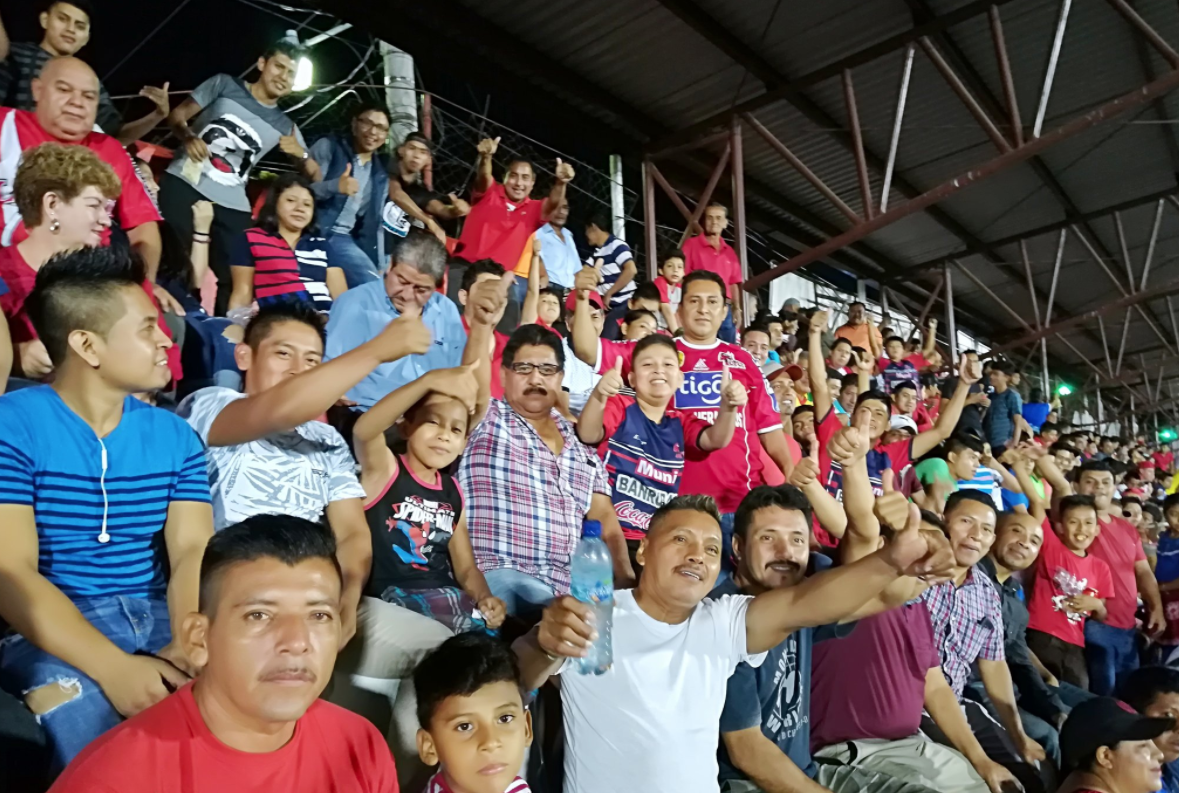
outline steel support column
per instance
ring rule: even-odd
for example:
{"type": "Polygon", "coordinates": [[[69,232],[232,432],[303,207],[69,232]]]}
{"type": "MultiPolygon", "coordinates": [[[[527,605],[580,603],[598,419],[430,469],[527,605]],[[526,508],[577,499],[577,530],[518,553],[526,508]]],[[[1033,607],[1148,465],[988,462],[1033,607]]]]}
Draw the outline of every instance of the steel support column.
{"type": "Polygon", "coordinates": [[[1064,35],[1071,7],[1071,0],[1062,0],[1061,7],[1044,81],[1038,105],[1033,131],[1033,137],[1039,138],[1046,115],[1048,104],[1053,86],[1064,35]]]}
{"type": "Polygon", "coordinates": [[[655,210],[656,184],[651,171],[653,167],[649,160],[643,161],[644,218],[644,235],[647,260],[648,280],[652,281],[658,276],[658,260],[656,216],[655,210]]]}
{"type": "MultiPolygon", "coordinates": [[[[746,230],[745,183],[743,161],[743,148],[742,129],[740,117],[734,115],[730,127],[731,137],[730,146],[732,189],[734,204],[734,239],[740,264],[743,282],[749,278],[748,256],[746,230]]],[[[743,293],[742,319],[748,321],[747,311],[749,299],[743,293]]]]}
{"type": "Polygon", "coordinates": [[[871,189],[863,140],[851,70],[846,68],[842,73],[842,79],[844,94],[852,137],[855,160],[861,195],[863,217],[869,220],[875,216],[871,189]]]}
{"type": "Polygon", "coordinates": [[[988,13],[1000,76],[1003,86],[1005,101],[1007,106],[1012,133],[1012,140],[1017,147],[1023,145],[1024,141],[1020,111],[1009,59],[998,5],[992,6],[988,13]]]}
{"type": "Polygon", "coordinates": [[[887,209],[888,202],[904,115],[915,53],[914,45],[910,45],[906,50],[893,127],[884,176],[880,206],[880,211],[884,213],[887,209]]]}
{"type": "Polygon", "coordinates": [[[725,169],[729,163],[731,147],[731,141],[726,141],[722,152],[689,219],[688,224],[679,241],[679,247],[683,246],[687,239],[700,229],[699,221],[712,198],[714,192],[725,169]]]}
{"type": "Polygon", "coordinates": [[[1179,71],[1172,71],[1149,84],[1106,103],[1078,117],[1047,134],[1030,141],[935,187],[895,208],[874,217],[815,247],[802,252],[785,262],[751,279],[744,285],[747,290],[756,289],[778,276],[793,271],[842,249],[891,224],[934,205],[965,188],[990,177],[1030,158],[1058,143],[1085,131],[1102,122],[1148,103],[1179,86],[1179,71]]]}
{"type": "Polygon", "coordinates": [[[959,359],[957,347],[958,343],[954,310],[954,301],[952,281],[952,266],[948,264],[944,267],[943,280],[945,295],[947,330],[949,335],[950,363],[953,366],[957,365],[959,359]]]}

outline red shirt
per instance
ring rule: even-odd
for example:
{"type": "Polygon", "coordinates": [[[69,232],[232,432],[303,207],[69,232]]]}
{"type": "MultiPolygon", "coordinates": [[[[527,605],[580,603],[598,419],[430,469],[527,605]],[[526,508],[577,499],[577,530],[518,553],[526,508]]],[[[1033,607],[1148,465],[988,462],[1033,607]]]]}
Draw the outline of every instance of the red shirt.
{"type": "MultiPolygon", "coordinates": [[[[676,339],[685,381],[674,397],[673,407],[711,424],[716,421],[720,399],[719,388],[723,362],[728,364],[731,377],[744,385],[748,393],[748,403],[737,415],[737,424],[732,441],[725,448],[706,454],[688,449],[680,494],[705,494],[713,497],[722,513],[733,513],[744,496],[754,487],[763,484],[760,434],[782,430],[781,418],[774,406],[770,388],[749,353],[736,345],[718,341],[703,347],[690,344],[682,339],[676,339]]],[[[628,370],[634,342],[614,343],[603,341],[599,349],[597,374],[610,369],[619,356],[624,359],[623,378],[628,370]]]]}
{"type": "Polygon", "coordinates": [[[529,198],[516,205],[509,202],[503,186],[496,181],[474,203],[466,219],[455,255],[469,262],[490,259],[499,263],[509,270],[514,270],[531,235],[543,225],[543,201],[529,198]]]}
{"type": "Polygon", "coordinates": [[[740,262],[734,250],[723,238],[719,240],[719,247],[715,250],[703,234],[688,239],[682,247],[685,261],[685,275],[698,270],[708,270],[721,276],[728,287],[743,282],[740,262]]]}
{"type": "Polygon", "coordinates": [[[227,747],[212,734],[200,714],[190,684],[99,737],[77,756],[52,788],[53,793],[202,793],[208,791],[310,793],[345,791],[352,793],[398,793],[398,784],[394,763],[384,738],[367,720],[318,698],[298,721],[293,737],[284,747],[269,753],[247,753],[227,747]]]}
{"type": "Polygon", "coordinates": [[[0,107],[0,245],[7,246],[24,240],[27,236],[13,197],[13,183],[22,152],[46,142],[85,146],[97,154],[99,158],[111,166],[123,187],[115,207],[114,218],[122,229],[129,230],[148,222],[159,222],[161,218],[152,200],[134,168],[129,156],[114,138],[99,132],[92,132],[76,143],[56,139],[42,128],[33,113],[0,107]]]}
{"type": "Polygon", "coordinates": [[[1121,517],[1111,516],[1108,522],[1099,521],[1100,531],[1089,549],[1090,555],[1100,558],[1107,564],[1112,575],[1113,589],[1113,599],[1106,603],[1107,617],[1104,622],[1112,627],[1123,629],[1135,628],[1135,614],[1137,606],[1137,583],[1135,573],[1135,562],[1147,560],[1141,540],[1135,528],[1121,517]]]}
{"type": "MultiPolygon", "coordinates": [[[[498,331],[493,331],[494,345],[492,350],[490,384],[490,394],[492,398],[503,399],[503,390],[501,375],[503,352],[509,340],[509,336],[498,331]]],[[[461,317],[463,328],[469,335],[470,327],[465,315],[461,317]]],[[[542,323],[538,323],[545,327],[542,323]]]]}
{"type": "Polygon", "coordinates": [[[1085,646],[1084,629],[1085,615],[1067,611],[1059,599],[1068,597],[1080,590],[1089,595],[1106,600],[1107,609],[1113,606],[1114,600],[1114,588],[1111,569],[1103,560],[1090,553],[1082,558],[1065,546],[1055,531],[1045,528],[1042,548],[1035,564],[1031,592],[1028,602],[1029,620],[1028,629],[1035,630],[1051,635],[1073,645],[1085,646]],[[1062,582],[1077,589],[1066,592],[1061,586],[1062,582]]]}
{"type": "MultiPolygon", "coordinates": [[[[27,298],[35,285],[36,271],[26,262],[16,245],[0,248],[0,279],[8,285],[8,292],[0,297],[0,311],[7,320],[12,341],[18,343],[36,340],[38,336],[24,306],[27,298]]],[[[167,351],[169,369],[174,380],[179,381],[182,375],[180,346],[174,344],[167,351]]],[[[143,285],[149,298],[158,311],[159,305],[152,291],[150,283],[145,281],[143,285]]],[[[163,333],[171,340],[172,336],[161,314],[158,323],[163,333]]]]}
{"type": "Polygon", "coordinates": [[[1156,452],[1152,455],[1152,459],[1158,469],[1167,472],[1173,471],[1174,455],[1171,451],[1165,452],[1156,452]]]}

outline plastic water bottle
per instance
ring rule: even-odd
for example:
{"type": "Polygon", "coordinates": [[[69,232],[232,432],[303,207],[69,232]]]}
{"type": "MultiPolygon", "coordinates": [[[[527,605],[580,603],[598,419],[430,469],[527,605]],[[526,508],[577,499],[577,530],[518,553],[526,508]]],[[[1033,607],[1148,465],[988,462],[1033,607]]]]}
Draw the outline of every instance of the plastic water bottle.
{"type": "Polygon", "coordinates": [[[599,638],[589,647],[587,656],[578,660],[578,671],[582,674],[602,675],[612,666],[612,615],[614,603],[613,592],[613,565],[610,551],[601,537],[601,524],[594,520],[586,520],[583,524],[582,538],[573,554],[571,564],[571,594],[580,601],[590,604],[594,611],[594,626],[599,638]]]}

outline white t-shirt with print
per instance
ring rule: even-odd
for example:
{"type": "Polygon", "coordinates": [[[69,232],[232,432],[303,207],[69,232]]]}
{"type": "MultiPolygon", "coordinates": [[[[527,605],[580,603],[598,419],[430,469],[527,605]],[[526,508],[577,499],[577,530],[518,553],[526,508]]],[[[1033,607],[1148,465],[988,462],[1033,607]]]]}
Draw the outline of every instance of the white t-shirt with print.
{"type": "Polygon", "coordinates": [[[622,791],[674,791],[678,793],[715,793],[718,789],[718,761],[719,719],[725,703],[727,680],[741,661],[757,668],[766,654],[748,655],[745,619],[750,597],[729,595],[700,603],[688,620],[675,626],[650,618],[638,605],[631,590],[615,592],[612,668],[600,676],[579,674],[571,662],[562,667],[561,686],[567,745],[565,755],[565,793],[618,793],[622,791]]]}
{"type": "Polygon", "coordinates": [[[193,393],[180,404],[176,413],[186,420],[206,445],[215,530],[220,530],[255,515],[281,513],[319,522],[328,503],[351,498],[365,499],[365,493],[356,476],[355,463],[343,437],[328,424],[317,421],[307,422],[292,430],[243,444],[215,447],[208,445],[209,432],[219,413],[229,404],[247,395],[227,388],[209,387],[193,393]]]}

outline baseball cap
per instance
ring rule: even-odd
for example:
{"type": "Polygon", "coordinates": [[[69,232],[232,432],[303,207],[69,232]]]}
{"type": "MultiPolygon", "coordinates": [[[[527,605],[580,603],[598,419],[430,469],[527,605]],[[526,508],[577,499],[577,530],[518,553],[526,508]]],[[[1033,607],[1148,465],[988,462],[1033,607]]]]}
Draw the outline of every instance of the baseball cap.
{"type": "Polygon", "coordinates": [[[784,368],[786,372],[792,380],[797,381],[803,377],[804,371],[800,365],[796,364],[792,364],[784,368]]]}
{"type": "Polygon", "coordinates": [[[918,435],[918,429],[914,419],[909,416],[901,414],[893,414],[890,420],[890,429],[902,429],[909,430],[914,435],[918,435]]]}
{"type": "Polygon", "coordinates": [[[1150,718],[1137,713],[1129,705],[1110,697],[1098,697],[1083,702],[1074,707],[1060,731],[1060,749],[1064,768],[1068,771],[1075,770],[1102,746],[1113,746],[1122,741],[1138,741],[1151,740],[1175,728],[1175,720],[1170,718],[1150,718]]]}
{"type": "MultiPolygon", "coordinates": [[[[571,290],[566,300],[565,306],[567,311],[572,313],[576,310],[577,296],[577,290],[571,290]]],[[[590,303],[595,305],[600,309],[604,310],[604,305],[601,296],[598,292],[591,290],[588,294],[588,299],[590,303]]]]}
{"type": "Polygon", "coordinates": [[[782,374],[786,368],[779,362],[768,361],[767,363],[760,367],[763,375],[768,381],[771,381],[782,374]]]}

